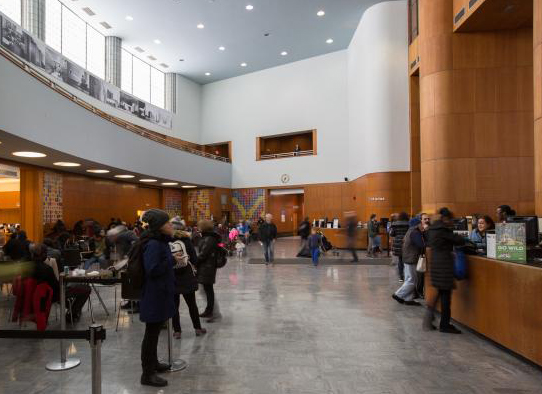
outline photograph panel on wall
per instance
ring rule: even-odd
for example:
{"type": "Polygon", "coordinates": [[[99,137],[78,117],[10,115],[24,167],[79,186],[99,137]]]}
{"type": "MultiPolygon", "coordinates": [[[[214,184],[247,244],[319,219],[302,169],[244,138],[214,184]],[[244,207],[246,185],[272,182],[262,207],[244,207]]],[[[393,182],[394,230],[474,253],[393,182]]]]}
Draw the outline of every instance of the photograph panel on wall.
{"type": "Polygon", "coordinates": [[[89,73],[82,67],[71,61],[67,60],[65,63],[65,67],[62,71],[63,81],[72,86],[85,93],[89,94],[89,73]]]}
{"type": "Polygon", "coordinates": [[[141,102],[132,96],[122,91],[120,93],[120,108],[133,114],[137,116],[139,116],[139,103],[141,102]]]}
{"type": "Polygon", "coordinates": [[[89,76],[89,92],[92,97],[100,101],[105,102],[105,82],[101,79],[91,74],[89,76]]]}
{"type": "Polygon", "coordinates": [[[45,43],[27,34],[28,48],[28,61],[41,69],[45,69],[46,47],[45,43]]]}
{"type": "Polygon", "coordinates": [[[53,77],[58,79],[62,79],[62,71],[65,67],[66,59],[59,53],[52,49],[47,46],[45,53],[45,72],[53,77]]]}
{"type": "Polygon", "coordinates": [[[1,45],[16,55],[28,61],[28,36],[21,27],[7,18],[3,17],[1,26],[2,34],[1,45]]]}
{"type": "Polygon", "coordinates": [[[120,107],[120,96],[121,90],[117,87],[113,85],[106,82],[104,82],[105,96],[104,101],[108,104],[113,107],[118,108],[120,107]]]}

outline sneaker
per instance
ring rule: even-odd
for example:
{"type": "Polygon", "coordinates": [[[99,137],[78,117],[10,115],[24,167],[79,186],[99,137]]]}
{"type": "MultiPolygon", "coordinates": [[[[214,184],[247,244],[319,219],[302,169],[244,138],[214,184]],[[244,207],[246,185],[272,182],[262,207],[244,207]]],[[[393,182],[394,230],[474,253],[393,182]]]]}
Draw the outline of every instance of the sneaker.
{"type": "Polygon", "coordinates": [[[205,311],[199,315],[199,317],[206,318],[207,318],[211,316],[212,316],[212,312],[206,311],[205,311]]]}
{"type": "Polygon", "coordinates": [[[401,283],[405,282],[404,281],[404,278],[399,278],[398,282],[399,281],[401,283]]]}
{"type": "Polygon", "coordinates": [[[181,339],[182,334],[179,330],[179,332],[174,332],[173,334],[173,338],[176,339],[181,339]]]}
{"type": "Polygon", "coordinates": [[[150,375],[144,374],[141,377],[140,382],[143,386],[144,385],[155,387],[164,387],[168,385],[168,381],[158,376],[157,377],[156,373],[150,375]]]}
{"type": "Polygon", "coordinates": [[[206,334],[207,332],[208,331],[204,328],[200,328],[202,329],[197,329],[195,330],[196,336],[201,336],[206,334]]]}
{"type": "Polygon", "coordinates": [[[450,325],[446,327],[442,327],[438,330],[442,333],[459,334],[461,334],[461,331],[454,326],[452,325],[450,325]]]}
{"type": "Polygon", "coordinates": [[[395,294],[394,295],[393,293],[392,298],[398,302],[398,303],[403,304],[405,303],[405,300],[401,298],[395,294]]]}
{"type": "Polygon", "coordinates": [[[409,301],[405,301],[404,303],[405,305],[414,306],[420,306],[422,305],[418,302],[413,300],[409,301]]]}

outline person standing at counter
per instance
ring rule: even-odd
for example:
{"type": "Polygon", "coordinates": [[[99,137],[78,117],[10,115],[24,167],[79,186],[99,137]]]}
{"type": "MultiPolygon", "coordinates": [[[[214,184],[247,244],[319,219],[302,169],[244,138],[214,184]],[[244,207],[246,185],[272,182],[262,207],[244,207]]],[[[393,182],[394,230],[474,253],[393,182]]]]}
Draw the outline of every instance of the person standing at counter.
{"type": "Polygon", "coordinates": [[[482,251],[485,253],[487,250],[487,243],[486,239],[487,231],[495,229],[495,225],[491,217],[485,215],[480,217],[479,217],[476,228],[472,231],[469,237],[471,241],[475,243],[477,251],[482,251]]]}
{"type": "Polygon", "coordinates": [[[431,249],[430,273],[432,286],[438,290],[437,294],[432,300],[428,300],[428,309],[423,322],[423,326],[424,330],[431,330],[436,328],[433,324],[435,306],[440,298],[441,310],[441,318],[439,328],[439,332],[446,333],[459,334],[462,332],[450,323],[451,315],[451,296],[454,285],[454,261],[453,250],[454,246],[459,246],[464,245],[465,241],[463,237],[453,233],[452,225],[453,213],[447,208],[441,208],[438,212],[437,219],[429,227],[427,233],[427,244],[431,249]]]}
{"type": "Polygon", "coordinates": [[[517,215],[516,214],[516,212],[508,205],[500,205],[497,209],[496,211],[497,215],[497,219],[498,223],[505,223],[508,217],[517,215]]]}

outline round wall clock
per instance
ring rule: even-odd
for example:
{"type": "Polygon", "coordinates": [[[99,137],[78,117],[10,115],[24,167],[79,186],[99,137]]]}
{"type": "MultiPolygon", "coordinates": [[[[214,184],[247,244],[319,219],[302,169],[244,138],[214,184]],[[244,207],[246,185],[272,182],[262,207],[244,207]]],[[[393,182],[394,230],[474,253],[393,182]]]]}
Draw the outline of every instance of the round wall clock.
{"type": "Polygon", "coordinates": [[[281,182],[285,184],[289,182],[290,180],[290,176],[287,174],[283,174],[281,177],[281,182]]]}

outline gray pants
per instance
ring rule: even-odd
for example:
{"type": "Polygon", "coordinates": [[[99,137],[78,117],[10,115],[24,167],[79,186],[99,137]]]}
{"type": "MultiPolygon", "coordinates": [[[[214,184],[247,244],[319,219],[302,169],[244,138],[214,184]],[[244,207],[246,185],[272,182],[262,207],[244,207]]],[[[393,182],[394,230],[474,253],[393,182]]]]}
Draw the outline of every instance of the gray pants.
{"type": "Polygon", "coordinates": [[[406,301],[412,301],[416,292],[417,282],[417,277],[418,279],[416,268],[416,264],[404,264],[404,271],[405,279],[403,284],[394,294],[406,301]]]}
{"type": "Polygon", "coordinates": [[[267,242],[263,242],[264,256],[266,263],[273,262],[274,260],[274,242],[272,241],[265,241],[267,242]]]}

